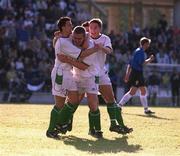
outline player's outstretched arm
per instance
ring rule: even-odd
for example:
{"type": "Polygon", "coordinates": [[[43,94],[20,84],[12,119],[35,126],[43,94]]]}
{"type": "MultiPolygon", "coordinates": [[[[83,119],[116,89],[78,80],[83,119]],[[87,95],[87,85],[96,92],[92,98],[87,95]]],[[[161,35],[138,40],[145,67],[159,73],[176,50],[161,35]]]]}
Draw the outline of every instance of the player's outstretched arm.
{"type": "Polygon", "coordinates": [[[61,62],[70,64],[75,67],[81,70],[86,70],[89,66],[89,65],[83,62],[81,62],[69,56],[68,56],[61,54],[57,54],[58,59],[61,61],[61,62]]]}
{"type": "Polygon", "coordinates": [[[129,76],[131,72],[131,68],[129,64],[128,65],[126,71],[126,73],[124,79],[124,80],[126,84],[129,80],[129,76]]]}

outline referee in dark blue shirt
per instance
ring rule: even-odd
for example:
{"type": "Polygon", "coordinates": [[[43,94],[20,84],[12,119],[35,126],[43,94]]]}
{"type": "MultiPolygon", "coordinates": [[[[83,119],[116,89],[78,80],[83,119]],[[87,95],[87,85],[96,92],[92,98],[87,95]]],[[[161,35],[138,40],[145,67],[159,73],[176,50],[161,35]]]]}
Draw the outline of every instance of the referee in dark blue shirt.
{"type": "Polygon", "coordinates": [[[119,103],[120,108],[121,107],[134,95],[135,95],[137,90],[139,89],[140,91],[140,101],[144,108],[144,113],[147,114],[153,114],[155,113],[148,109],[147,96],[147,91],[143,75],[143,65],[151,62],[154,60],[154,56],[152,55],[147,59],[145,59],[145,51],[149,48],[151,41],[151,40],[145,37],[142,37],[140,40],[140,45],[134,52],[131,60],[127,67],[125,78],[125,82],[130,86],[130,90],[123,96],[119,103]]]}

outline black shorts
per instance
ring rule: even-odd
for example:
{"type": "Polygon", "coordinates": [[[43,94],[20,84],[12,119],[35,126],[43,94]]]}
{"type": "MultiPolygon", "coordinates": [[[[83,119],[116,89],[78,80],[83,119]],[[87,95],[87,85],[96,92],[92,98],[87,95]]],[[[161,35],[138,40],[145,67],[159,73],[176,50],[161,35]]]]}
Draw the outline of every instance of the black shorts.
{"type": "Polygon", "coordinates": [[[132,69],[130,74],[128,83],[128,87],[133,87],[131,86],[138,87],[145,86],[145,82],[143,74],[143,71],[139,71],[132,69]]]}

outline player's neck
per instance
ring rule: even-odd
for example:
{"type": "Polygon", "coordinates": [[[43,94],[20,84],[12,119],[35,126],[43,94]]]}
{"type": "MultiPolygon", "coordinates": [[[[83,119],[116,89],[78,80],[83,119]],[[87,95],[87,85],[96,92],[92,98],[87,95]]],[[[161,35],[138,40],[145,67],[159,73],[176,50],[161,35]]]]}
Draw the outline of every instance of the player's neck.
{"type": "Polygon", "coordinates": [[[69,33],[63,32],[62,33],[62,38],[67,38],[71,35],[69,33]]]}
{"type": "Polygon", "coordinates": [[[102,34],[100,32],[98,35],[94,36],[91,35],[92,40],[93,39],[97,39],[100,38],[102,34]]]}
{"type": "Polygon", "coordinates": [[[147,50],[142,46],[139,47],[142,49],[143,49],[143,51],[147,50]]]}

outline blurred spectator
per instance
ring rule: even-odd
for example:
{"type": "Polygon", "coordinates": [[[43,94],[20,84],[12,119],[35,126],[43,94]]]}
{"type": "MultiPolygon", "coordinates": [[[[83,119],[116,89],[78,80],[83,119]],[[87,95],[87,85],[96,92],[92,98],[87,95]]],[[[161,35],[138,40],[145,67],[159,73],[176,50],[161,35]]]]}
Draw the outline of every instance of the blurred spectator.
{"type": "Polygon", "coordinates": [[[159,90],[160,80],[159,75],[155,72],[154,72],[150,74],[148,80],[148,97],[149,103],[152,105],[156,105],[154,106],[158,105],[157,97],[159,90]]]}
{"type": "Polygon", "coordinates": [[[41,41],[37,39],[37,38],[35,35],[33,36],[32,37],[29,41],[28,44],[28,48],[34,52],[37,53],[39,50],[40,52],[41,45],[41,41]]]}
{"type": "Polygon", "coordinates": [[[110,60],[111,65],[109,67],[109,76],[111,81],[114,94],[114,95],[116,99],[117,91],[117,86],[118,84],[117,85],[118,79],[117,72],[116,71],[117,67],[115,63],[113,67],[112,61],[113,62],[117,59],[115,57],[111,57],[111,62],[110,60]]]}
{"type": "Polygon", "coordinates": [[[37,91],[41,90],[44,85],[45,84],[44,79],[42,72],[42,71],[39,70],[37,61],[34,59],[32,63],[29,67],[25,73],[25,77],[27,81],[27,88],[31,91],[37,91]]]}
{"type": "Polygon", "coordinates": [[[17,59],[15,63],[15,66],[16,70],[21,71],[19,70],[23,71],[24,69],[24,65],[22,57],[21,57],[17,59]]]}
{"type": "Polygon", "coordinates": [[[36,2],[35,6],[37,10],[46,10],[48,6],[47,7],[47,3],[46,0],[40,0],[36,1],[36,2]]]}
{"type": "Polygon", "coordinates": [[[164,31],[166,31],[168,24],[168,23],[165,18],[167,17],[163,14],[162,13],[160,20],[159,19],[158,24],[159,28],[163,30],[164,31]]]}
{"type": "Polygon", "coordinates": [[[30,35],[27,29],[29,29],[23,25],[22,25],[18,27],[17,30],[17,38],[19,45],[18,45],[20,49],[25,50],[27,47],[27,43],[30,37],[30,35]]]}
{"type": "Polygon", "coordinates": [[[1,48],[0,50],[0,90],[4,90],[6,86],[6,75],[5,66],[6,60],[2,58],[4,57],[1,48]]]}
{"type": "Polygon", "coordinates": [[[65,11],[67,7],[67,2],[66,4],[65,0],[60,0],[59,5],[61,10],[65,13],[64,11],[65,11]]]}
{"type": "MultiPolygon", "coordinates": [[[[0,0],[0,90],[8,90],[10,80],[6,79],[6,75],[12,74],[12,67],[26,75],[28,82],[36,81],[32,75],[32,65],[34,64],[33,70],[37,69],[36,73],[38,81],[44,82],[47,86],[51,85],[50,78],[50,74],[54,59],[54,50],[52,46],[52,42],[53,34],[56,29],[56,21],[59,17],[68,15],[72,17],[74,26],[83,23],[91,18],[90,14],[78,4],[76,0],[4,0],[0,0]],[[27,77],[27,73],[31,75],[30,77],[27,77]],[[40,76],[44,77],[43,81],[40,76]]],[[[114,84],[119,86],[123,86],[123,78],[126,66],[131,57],[133,49],[137,47],[139,40],[142,36],[146,36],[152,39],[151,49],[156,56],[156,63],[175,64],[180,64],[180,29],[176,27],[169,27],[164,15],[162,17],[158,22],[157,27],[141,28],[138,24],[134,23],[134,26],[127,32],[120,32],[116,33],[112,30],[109,35],[112,41],[112,45],[115,53],[107,59],[111,78],[114,84]]],[[[44,85],[41,91],[50,91],[51,87],[47,87],[44,85]]],[[[167,84],[166,79],[168,79],[170,75],[163,76],[163,83],[167,84]]]]}
{"type": "Polygon", "coordinates": [[[166,52],[162,50],[164,49],[159,49],[159,53],[156,54],[156,57],[157,63],[161,63],[168,64],[170,63],[168,55],[165,53],[166,52]]]}
{"type": "Polygon", "coordinates": [[[180,86],[180,75],[175,69],[173,73],[174,74],[172,74],[170,79],[171,85],[172,100],[172,105],[175,106],[180,106],[180,97],[178,96],[180,96],[179,92],[180,86]]]}
{"type": "Polygon", "coordinates": [[[162,75],[161,79],[162,77],[161,83],[162,87],[166,92],[168,95],[168,89],[170,86],[169,87],[170,79],[169,74],[170,73],[166,72],[162,75]]]}
{"type": "Polygon", "coordinates": [[[178,54],[176,52],[172,51],[170,53],[170,63],[176,65],[180,63],[178,59],[178,54]]]}
{"type": "Polygon", "coordinates": [[[12,8],[11,0],[1,0],[0,3],[0,7],[5,10],[11,10],[12,8]]]}

